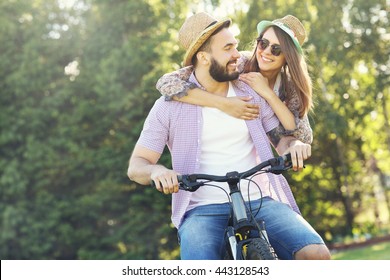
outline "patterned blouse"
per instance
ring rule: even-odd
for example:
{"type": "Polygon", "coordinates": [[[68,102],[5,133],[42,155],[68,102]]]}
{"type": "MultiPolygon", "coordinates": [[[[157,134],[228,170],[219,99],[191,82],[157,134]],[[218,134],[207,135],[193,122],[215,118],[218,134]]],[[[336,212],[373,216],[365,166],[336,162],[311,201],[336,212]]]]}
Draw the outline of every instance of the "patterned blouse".
{"type": "MultiPolygon", "coordinates": [[[[287,84],[284,86],[285,90],[280,90],[279,98],[285,103],[288,108],[293,114],[295,118],[296,128],[295,130],[285,130],[281,124],[278,129],[281,135],[291,135],[305,143],[311,144],[313,140],[313,135],[307,114],[305,114],[301,119],[299,116],[299,101],[298,94],[292,81],[288,78],[287,84]],[[288,101],[287,97],[288,94],[288,101]]],[[[172,100],[173,95],[180,98],[188,94],[188,90],[196,87],[196,85],[188,81],[189,77],[193,71],[193,66],[188,66],[175,71],[171,73],[164,74],[158,81],[156,85],[157,90],[164,96],[166,101],[172,100]]],[[[243,71],[244,66],[248,59],[246,55],[242,55],[238,62],[238,69],[240,73],[243,71]]]]}

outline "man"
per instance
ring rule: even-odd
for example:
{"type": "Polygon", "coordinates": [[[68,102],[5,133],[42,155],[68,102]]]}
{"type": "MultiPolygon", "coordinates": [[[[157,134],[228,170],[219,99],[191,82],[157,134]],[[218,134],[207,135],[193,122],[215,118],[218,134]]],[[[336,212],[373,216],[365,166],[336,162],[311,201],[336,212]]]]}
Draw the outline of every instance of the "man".
{"type": "MultiPolygon", "coordinates": [[[[224,231],[228,222],[229,212],[228,200],[224,192],[217,188],[203,187],[192,193],[178,190],[177,174],[202,173],[222,175],[229,171],[244,171],[273,156],[268,137],[272,140],[274,146],[279,153],[291,152],[295,168],[303,167],[303,160],[310,156],[310,146],[302,143],[291,137],[280,137],[275,132],[279,122],[269,105],[246,84],[238,80],[237,59],[241,56],[237,50],[237,41],[229,30],[230,20],[218,21],[205,13],[198,13],[187,19],[179,32],[179,40],[186,51],[184,62],[193,64],[195,69],[189,80],[211,93],[227,96],[242,96],[250,94],[254,102],[260,106],[260,117],[249,122],[231,117],[216,109],[201,107],[175,101],[165,102],[163,97],[156,101],[147,118],[143,130],[130,159],[128,173],[129,178],[141,184],[148,185],[152,179],[158,190],[166,194],[172,194],[172,222],[178,229],[182,259],[221,259],[224,251],[224,231]],[[157,163],[166,144],[169,148],[172,156],[173,171],[157,163]],[[207,235],[207,245],[204,239],[207,235]]],[[[262,218],[266,223],[270,241],[280,258],[291,259],[330,259],[329,252],[321,238],[301,216],[291,191],[284,177],[270,174],[257,177],[263,196],[262,207],[258,218],[262,218]]],[[[244,199],[250,195],[252,203],[259,204],[260,198],[257,188],[250,188],[241,183],[244,199]]],[[[220,188],[228,188],[221,183],[220,188]]]]}

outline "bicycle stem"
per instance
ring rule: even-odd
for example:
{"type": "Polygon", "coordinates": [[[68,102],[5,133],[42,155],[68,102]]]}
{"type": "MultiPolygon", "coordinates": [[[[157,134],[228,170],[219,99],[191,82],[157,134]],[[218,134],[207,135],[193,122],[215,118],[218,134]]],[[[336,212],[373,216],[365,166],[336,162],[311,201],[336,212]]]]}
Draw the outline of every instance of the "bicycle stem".
{"type": "Polygon", "coordinates": [[[246,212],[244,199],[243,198],[241,193],[238,187],[239,179],[240,181],[239,174],[240,173],[233,171],[235,172],[230,172],[225,175],[228,177],[228,183],[230,190],[230,195],[232,200],[233,212],[234,212],[236,217],[236,221],[239,223],[248,219],[246,212]]]}

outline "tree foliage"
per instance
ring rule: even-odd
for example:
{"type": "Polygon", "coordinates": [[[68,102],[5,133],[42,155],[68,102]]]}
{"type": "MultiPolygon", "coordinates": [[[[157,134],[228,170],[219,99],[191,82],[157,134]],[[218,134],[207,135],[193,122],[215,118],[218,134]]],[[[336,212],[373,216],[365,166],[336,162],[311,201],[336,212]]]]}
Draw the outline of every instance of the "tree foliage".
{"type": "MultiPolygon", "coordinates": [[[[137,185],[126,177],[127,162],[141,130],[147,113],[159,95],[155,88],[156,81],[164,73],[179,68],[184,51],[177,46],[177,30],[189,13],[205,9],[211,14],[218,6],[225,7],[228,1],[117,0],[113,1],[91,0],[62,1],[58,0],[3,0],[0,4],[0,210],[0,258],[6,259],[178,259],[176,231],[170,222],[170,199],[151,188],[137,185]]],[[[314,132],[313,154],[304,172],[288,176],[303,214],[329,242],[337,241],[338,236],[360,233],[377,233],[383,229],[390,216],[389,176],[390,172],[389,73],[390,69],[388,23],[385,1],[295,1],[247,1],[232,1],[224,16],[230,16],[240,29],[240,47],[248,49],[256,35],[256,23],[263,19],[274,19],[291,13],[302,19],[309,34],[305,47],[314,84],[316,107],[310,118],[314,132]]],[[[163,153],[162,164],[170,165],[169,153],[163,153]]]]}

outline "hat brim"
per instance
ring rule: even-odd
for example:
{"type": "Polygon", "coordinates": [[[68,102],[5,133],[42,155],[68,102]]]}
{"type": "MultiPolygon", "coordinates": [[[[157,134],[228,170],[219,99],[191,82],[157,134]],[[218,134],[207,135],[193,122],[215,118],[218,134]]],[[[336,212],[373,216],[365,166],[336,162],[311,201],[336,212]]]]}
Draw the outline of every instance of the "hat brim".
{"type": "Polygon", "coordinates": [[[285,33],[289,35],[297,49],[300,54],[303,54],[303,51],[297,39],[294,35],[292,31],[286,26],[282,24],[277,24],[270,21],[260,21],[257,26],[257,30],[259,35],[267,28],[271,26],[276,26],[283,30],[285,33]]]}
{"type": "Polygon", "coordinates": [[[224,19],[226,20],[219,21],[204,30],[189,47],[186,52],[184,56],[183,62],[183,66],[187,66],[192,65],[192,59],[195,54],[199,49],[207,40],[213,33],[216,30],[220,27],[229,22],[229,26],[231,23],[231,19],[224,19]]]}

